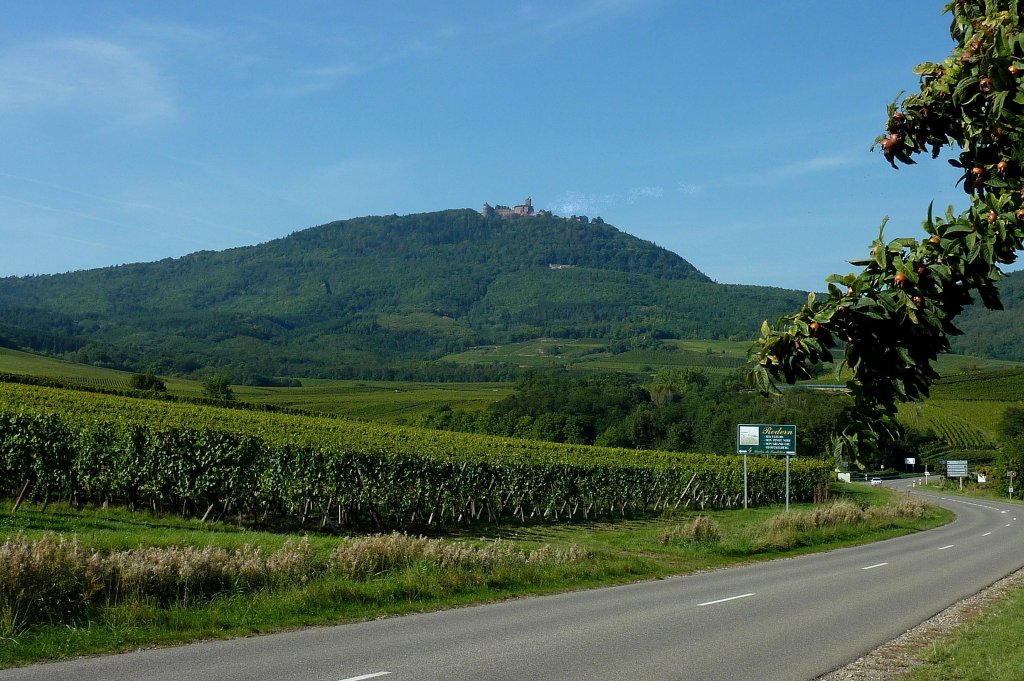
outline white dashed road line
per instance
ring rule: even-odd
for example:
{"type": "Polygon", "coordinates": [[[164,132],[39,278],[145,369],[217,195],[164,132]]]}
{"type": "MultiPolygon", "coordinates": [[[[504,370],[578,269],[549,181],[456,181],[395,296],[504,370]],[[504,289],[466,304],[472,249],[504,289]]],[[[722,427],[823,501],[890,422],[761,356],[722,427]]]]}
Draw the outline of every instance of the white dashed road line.
{"type": "Polygon", "coordinates": [[[756,595],[753,593],[744,594],[711,601],[698,604],[698,607],[701,607],[725,602],[744,598],[756,595]]]}
{"type": "Polygon", "coordinates": [[[886,562],[882,562],[884,563],[879,563],[874,565],[863,567],[862,566],[861,570],[868,570],[888,565],[890,563],[886,562]]]}
{"type": "Polygon", "coordinates": [[[390,674],[392,672],[384,671],[380,672],[372,673],[347,678],[340,681],[363,681],[367,679],[371,679],[390,674]]]}

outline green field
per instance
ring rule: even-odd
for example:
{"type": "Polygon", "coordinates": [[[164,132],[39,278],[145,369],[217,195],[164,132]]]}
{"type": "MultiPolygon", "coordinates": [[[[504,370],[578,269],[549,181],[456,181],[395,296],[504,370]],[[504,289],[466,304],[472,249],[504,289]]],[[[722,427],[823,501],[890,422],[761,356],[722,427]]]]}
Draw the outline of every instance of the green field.
{"type": "MultiPolygon", "coordinates": [[[[268,404],[306,411],[374,421],[405,423],[415,422],[420,415],[441,404],[464,410],[482,408],[510,394],[513,386],[506,383],[421,383],[343,380],[303,379],[301,387],[268,388],[234,385],[233,390],[237,400],[259,404],[268,404]]],[[[70,384],[128,390],[131,373],[76,363],[0,347],[0,372],[55,378],[70,384]]],[[[164,378],[169,394],[184,396],[201,396],[203,392],[200,382],[177,378],[164,378]]]]}
{"type": "Polygon", "coordinates": [[[360,419],[396,423],[415,423],[420,416],[441,404],[446,404],[455,409],[465,410],[480,409],[511,394],[512,385],[504,383],[421,383],[370,381],[330,381],[304,380],[301,388],[267,388],[240,386],[233,389],[237,399],[258,404],[271,404],[277,406],[360,419]]]}
{"type": "Polygon", "coordinates": [[[477,364],[496,363],[511,364],[521,368],[559,367],[571,370],[593,370],[643,372],[647,373],[666,368],[688,367],[701,368],[713,373],[726,373],[743,365],[750,341],[697,341],[663,340],[664,350],[631,350],[614,354],[607,349],[608,341],[597,339],[568,339],[542,338],[513,344],[481,346],[459,353],[447,356],[444,360],[462,364],[477,364]]]}
{"type": "MultiPolygon", "coordinates": [[[[232,389],[239,400],[367,420],[396,423],[415,423],[421,415],[444,403],[458,410],[481,409],[513,392],[511,383],[428,383],[303,379],[301,387],[275,388],[236,386],[232,389]]],[[[746,357],[748,341],[721,341],[665,340],[668,350],[635,350],[613,355],[605,349],[606,342],[599,339],[542,339],[499,346],[483,346],[444,358],[457,363],[504,363],[526,368],[564,368],[576,371],[617,371],[652,374],[664,369],[696,368],[712,376],[725,376],[740,370],[746,357]]],[[[959,432],[973,446],[987,448],[994,439],[997,425],[1006,406],[1024,400],[1024,367],[1020,363],[946,354],[940,358],[936,368],[943,377],[934,387],[932,400],[902,407],[901,418],[905,424],[941,432],[959,432]],[[968,424],[945,427],[944,419],[968,424]]],[[[63,361],[53,358],[0,347],[0,372],[56,378],[69,383],[126,390],[131,373],[63,361]]],[[[203,395],[200,382],[177,378],[165,378],[169,394],[188,396],[203,395]]],[[[807,383],[836,383],[833,372],[828,371],[807,383]]]]}
{"type": "Polygon", "coordinates": [[[131,373],[65,361],[41,355],[0,347],[0,372],[69,379],[70,380],[78,379],[99,385],[109,385],[113,387],[127,387],[131,373]]]}

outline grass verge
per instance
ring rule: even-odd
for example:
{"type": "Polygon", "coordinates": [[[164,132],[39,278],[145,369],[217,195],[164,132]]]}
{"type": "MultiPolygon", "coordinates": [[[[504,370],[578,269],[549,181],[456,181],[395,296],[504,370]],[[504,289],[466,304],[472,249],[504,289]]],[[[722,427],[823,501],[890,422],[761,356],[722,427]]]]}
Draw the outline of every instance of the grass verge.
{"type": "Polygon", "coordinates": [[[996,605],[985,609],[949,635],[940,639],[918,656],[921,661],[905,678],[912,681],[1018,681],[1024,677],[1024,649],[1019,645],[1020,633],[1024,628],[1024,587],[1016,587],[996,605]]]}
{"type": "MultiPolygon", "coordinates": [[[[303,579],[248,589],[239,580],[203,597],[189,597],[189,590],[163,589],[153,596],[141,589],[124,596],[124,589],[93,592],[85,606],[51,615],[48,621],[18,622],[16,609],[0,610],[0,666],[10,666],[44,660],[211,638],[225,638],[310,625],[335,623],[654,578],[870,542],[932,527],[947,521],[952,515],[933,506],[925,514],[862,513],[857,522],[828,522],[809,505],[795,505],[787,517],[780,507],[716,512],[661,517],[586,524],[494,527],[485,532],[445,537],[441,550],[414,555],[393,549],[396,544],[421,546],[430,542],[385,537],[375,541],[403,559],[382,559],[373,569],[356,571],[325,568],[305,571],[303,579]],[[472,564],[460,558],[473,549],[496,547],[496,541],[520,558],[472,564]],[[688,537],[681,529],[695,522],[715,525],[713,536],[688,537]],[[546,559],[572,550],[573,560],[546,559]],[[446,562],[436,560],[441,553],[458,557],[446,562]]],[[[77,510],[52,506],[46,510],[25,506],[16,514],[0,512],[0,529],[7,538],[42,544],[56,532],[103,556],[151,547],[240,550],[247,546],[271,555],[300,537],[112,509],[77,510]]],[[[337,565],[341,549],[357,540],[313,534],[306,545],[311,566],[337,565]]],[[[893,492],[861,485],[838,486],[848,508],[892,506],[893,492]]],[[[95,584],[120,584],[113,573],[100,571],[95,584]]]]}

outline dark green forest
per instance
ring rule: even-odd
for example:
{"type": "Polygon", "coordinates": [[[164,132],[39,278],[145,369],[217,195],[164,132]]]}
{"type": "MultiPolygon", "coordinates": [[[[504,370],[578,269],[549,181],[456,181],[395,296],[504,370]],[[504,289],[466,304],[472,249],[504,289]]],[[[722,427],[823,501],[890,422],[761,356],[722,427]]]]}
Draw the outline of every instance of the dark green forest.
{"type": "Polygon", "coordinates": [[[958,353],[1020,361],[1024,361],[1024,290],[1024,272],[1019,271],[1008,275],[997,283],[1004,310],[987,310],[980,301],[965,309],[956,321],[957,326],[965,333],[951,339],[952,350],[958,353]]]}
{"type": "Polygon", "coordinates": [[[735,452],[737,423],[781,423],[797,425],[799,455],[831,459],[830,437],[853,400],[840,393],[798,389],[785,391],[781,396],[765,397],[744,389],[740,375],[721,380],[694,369],[677,369],[660,372],[652,381],[643,383],[624,374],[606,374],[582,377],[540,372],[519,378],[514,394],[481,411],[459,411],[443,406],[424,417],[421,425],[434,428],[541,440],[644,449],[727,454],[735,452]]]}
{"type": "Polygon", "coordinates": [[[61,274],[0,279],[0,344],[108,367],[170,375],[200,376],[226,371],[236,383],[272,384],[279,377],[370,378],[424,380],[504,380],[516,374],[515,367],[457,367],[438,360],[474,345],[504,343],[540,337],[627,339],[652,343],[665,338],[752,338],[761,321],[803,302],[805,293],[780,289],[716,284],[680,256],[607,225],[548,216],[515,219],[487,218],[469,209],[413,215],[368,217],[330,223],[263,244],[217,252],[199,252],[181,258],[61,274]]]}

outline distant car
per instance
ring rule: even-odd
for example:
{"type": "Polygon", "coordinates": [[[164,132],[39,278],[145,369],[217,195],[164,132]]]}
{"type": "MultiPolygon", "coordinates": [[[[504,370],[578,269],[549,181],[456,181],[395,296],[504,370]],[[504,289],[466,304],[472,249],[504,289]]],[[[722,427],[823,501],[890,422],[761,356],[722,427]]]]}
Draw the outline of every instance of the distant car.
{"type": "Polygon", "coordinates": [[[877,477],[874,477],[870,479],[870,484],[873,486],[880,485],[882,481],[881,480],[881,479],[877,477]]]}

